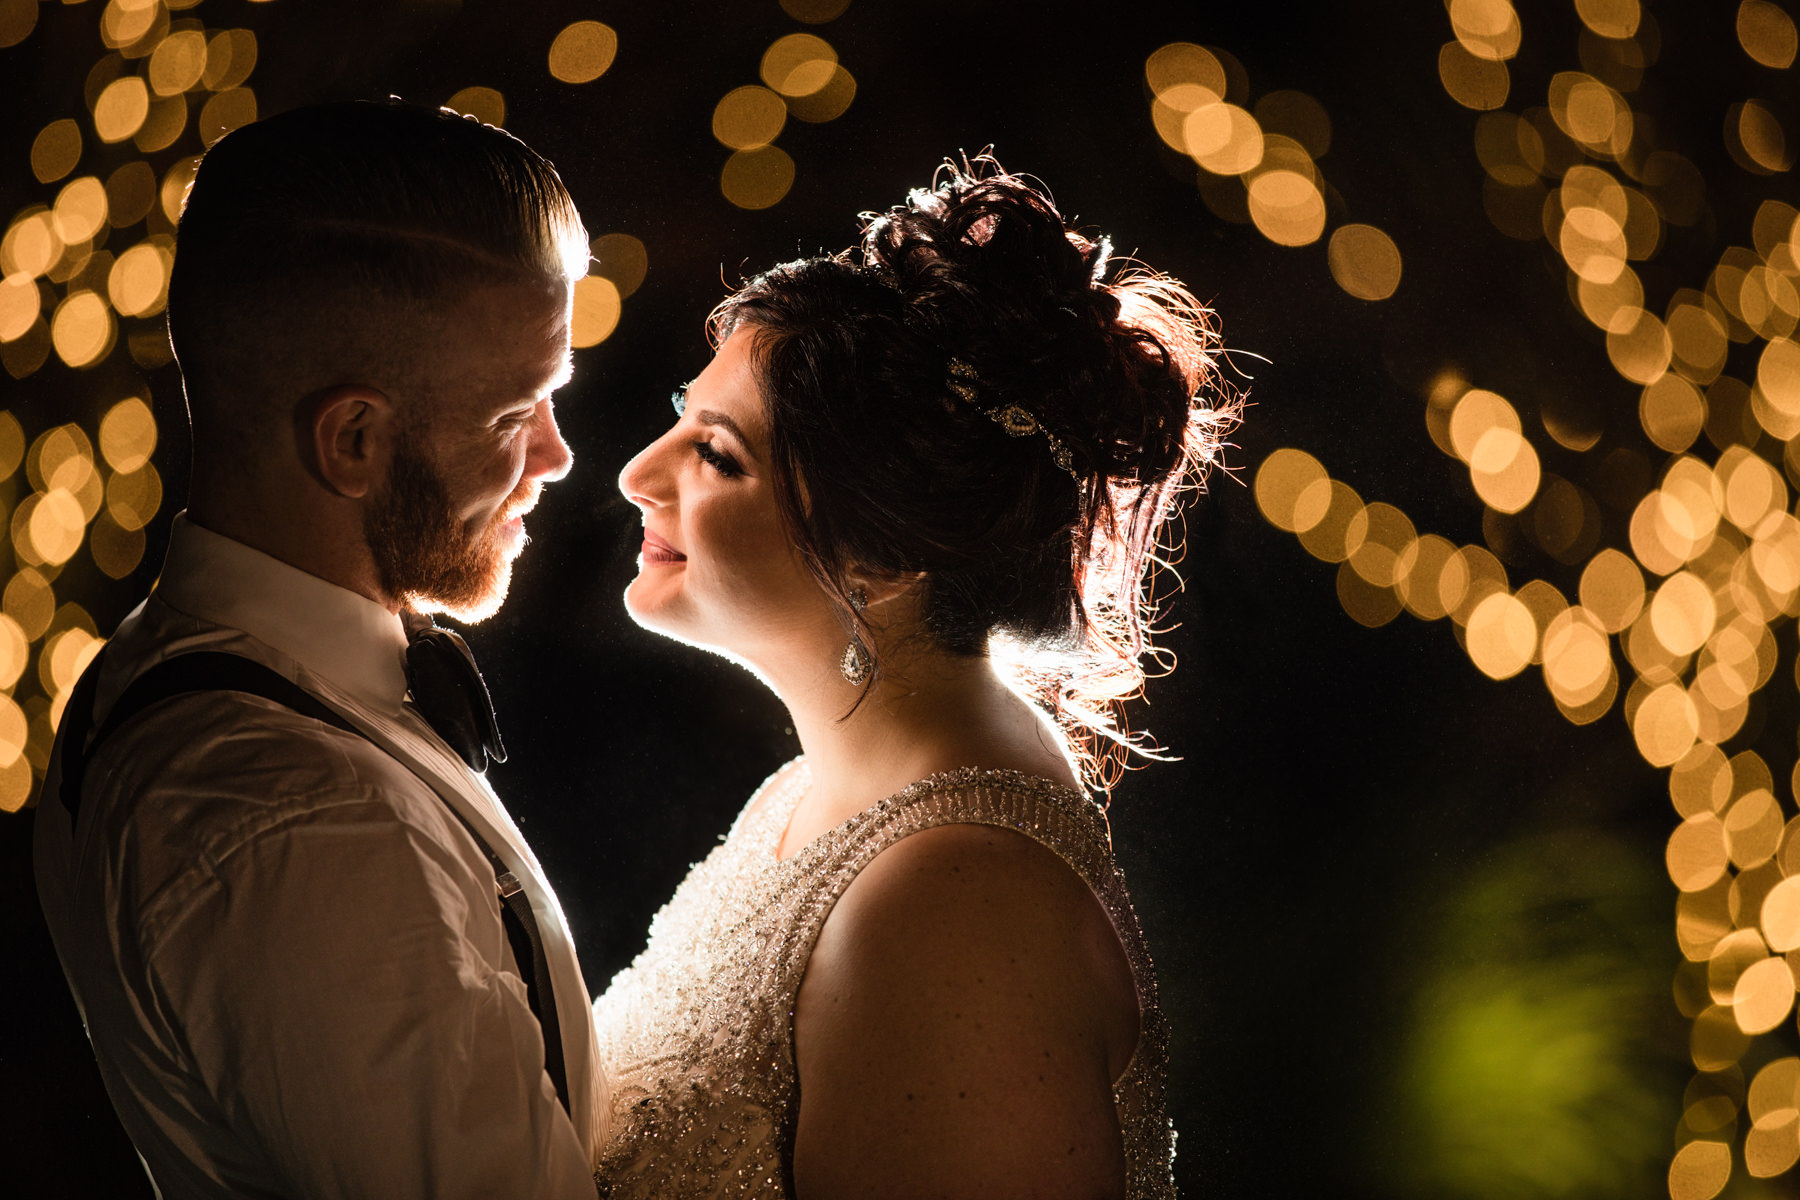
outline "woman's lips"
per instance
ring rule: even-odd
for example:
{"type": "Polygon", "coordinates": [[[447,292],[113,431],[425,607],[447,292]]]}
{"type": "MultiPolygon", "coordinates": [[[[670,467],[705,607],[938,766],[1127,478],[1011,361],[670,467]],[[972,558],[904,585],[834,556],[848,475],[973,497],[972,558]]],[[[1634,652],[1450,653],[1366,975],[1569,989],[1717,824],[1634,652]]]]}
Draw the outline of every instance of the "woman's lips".
{"type": "Polygon", "coordinates": [[[669,564],[685,562],[686,558],[670,544],[649,530],[645,530],[641,551],[642,561],[647,564],[669,564]]]}

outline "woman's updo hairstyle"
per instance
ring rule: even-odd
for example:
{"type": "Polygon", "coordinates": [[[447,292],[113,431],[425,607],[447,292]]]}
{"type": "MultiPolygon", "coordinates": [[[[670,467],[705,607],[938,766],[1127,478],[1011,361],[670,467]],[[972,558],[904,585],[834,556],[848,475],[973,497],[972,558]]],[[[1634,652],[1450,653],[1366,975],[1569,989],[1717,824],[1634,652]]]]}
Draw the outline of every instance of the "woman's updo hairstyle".
{"type": "Polygon", "coordinates": [[[1237,406],[1219,380],[1212,315],[1176,280],[1138,267],[1115,270],[1108,243],[1072,231],[1041,187],[986,158],[941,168],[936,188],[882,214],[865,213],[861,249],[779,265],[747,283],[715,309],[710,327],[715,345],[744,325],[756,329],[753,358],[767,412],[778,507],[813,574],[840,605],[848,629],[871,641],[848,600],[848,576],[921,577],[926,635],[952,654],[994,654],[1070,733],[1090,781],[1109,787],[1130,750],[1144,748],[1117,717],[1118,704],[1142,689],[1154,610],[1145,579],[1151,564],[1168,558],[1158,537],[1183,488],[1198,481],[1236,419],[1237,406]]]}

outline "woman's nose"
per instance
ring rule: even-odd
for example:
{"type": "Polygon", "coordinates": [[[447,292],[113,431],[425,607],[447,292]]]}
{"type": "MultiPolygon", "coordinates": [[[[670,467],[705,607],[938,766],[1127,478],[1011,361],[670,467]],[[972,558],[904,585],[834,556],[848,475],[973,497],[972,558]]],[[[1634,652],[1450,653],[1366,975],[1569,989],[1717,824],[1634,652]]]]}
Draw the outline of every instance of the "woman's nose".
{"type": "Polygon", "coordinates": [[[628,501],[643,509],[649,509],[666,502],[667,488],[663,478],[666,473],[661,470],[659,449],[664,441],[660,439],[644,448],[625,465],[618,477],[618,488],[628,501]]]}

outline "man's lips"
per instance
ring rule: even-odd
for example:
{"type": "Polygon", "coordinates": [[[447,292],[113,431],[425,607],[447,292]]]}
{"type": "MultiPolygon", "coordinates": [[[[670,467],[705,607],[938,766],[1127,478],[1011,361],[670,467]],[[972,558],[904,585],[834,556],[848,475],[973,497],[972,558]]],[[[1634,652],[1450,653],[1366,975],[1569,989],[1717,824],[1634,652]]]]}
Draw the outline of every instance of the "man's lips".
{"type": "Polygon", "coordinates": [[[686,561],[686,557],[669,543],[646,528],[641,553],[643,561],[647,563],[677,563],[686,561]]]}

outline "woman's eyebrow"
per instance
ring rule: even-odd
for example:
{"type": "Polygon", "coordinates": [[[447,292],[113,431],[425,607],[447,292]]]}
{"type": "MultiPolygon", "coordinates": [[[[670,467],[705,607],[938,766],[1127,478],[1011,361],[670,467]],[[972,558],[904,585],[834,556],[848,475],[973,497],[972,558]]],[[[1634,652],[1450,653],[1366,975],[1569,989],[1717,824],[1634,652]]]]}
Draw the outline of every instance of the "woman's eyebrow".
{"type": "Polygon", "coordinates": [[[733,418],[726,414],[715,410],[699,409],[694,414],[697,421],[704,426],[722,427],[729,431],[752,456],[756,457],[756,447],[733,418]]]}

